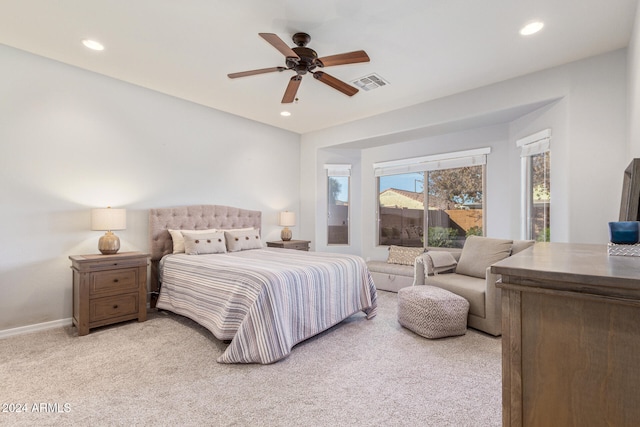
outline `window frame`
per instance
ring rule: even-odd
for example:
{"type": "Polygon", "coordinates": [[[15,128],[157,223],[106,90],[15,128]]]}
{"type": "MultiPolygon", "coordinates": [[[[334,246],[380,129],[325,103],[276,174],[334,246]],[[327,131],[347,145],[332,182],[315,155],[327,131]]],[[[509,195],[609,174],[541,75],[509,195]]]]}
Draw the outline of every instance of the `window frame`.
{"type": "MultiPolygon", "coordinates": [[[[534,224],[533,179],[533,156],[547,153],[551,153],[551,129],[545,129],[529,136],[520,139],[516,141],[516,146],[521,149],[521,184],[520,188],[521,196],[521,238],[527,240],[537,239],[534,235],[534,224]]],[[[551,228],[551,220],[549,215],[549,228],[551,228]]],[[[549,172],[549,184],[551,180],[550,170],[549,172]]]]}
{"type": "Polygon", "coordinates": [[[326,203],[326,232],[327,230],[326,242],[327,246],[350,246],[351,242],[351,229],[350,225],[351,205],[351,164],[325,164],[324,166],[327,172],[326,177],[326,188],[327,192],[326,203]],[[347,177],[347,203],[346,228],[346,243],[334,243],[330,242],[330,238],[331,234],[329,229],[330,217],[331,214],[330,209],[330,186],[331,178],[337,178],[340,177],[347,177]]]}
{"type": "Polygon", "coordinates": [[[423,238],[422,247],[427,247],[428,243],[429,218],[428,203],[428,172],[433,171],[474,166],[482,166],[482,189],[483,195],[482,200],[483,206],[482,231],[484,236],[486,232],[486,171],[487,155],[491,153],[490,146],[476,149],[403,159],[391,161],[379,162],[373,164],[376,181],[376,242],[377,246],[390,246],[381,242],[381,228],[382,216],[380,202],[380,178],[386,176],[407,174],[417,172],[422,172],[424,182],[423,187],[424,199],[423,206],[424,210],[423,219],[423,238]]]}

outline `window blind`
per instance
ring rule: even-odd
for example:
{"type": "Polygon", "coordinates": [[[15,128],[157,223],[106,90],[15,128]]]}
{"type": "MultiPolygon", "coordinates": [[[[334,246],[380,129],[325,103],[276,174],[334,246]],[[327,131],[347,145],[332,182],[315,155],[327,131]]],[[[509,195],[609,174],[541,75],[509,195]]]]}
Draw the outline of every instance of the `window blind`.
{"type": "Polygon", "coordinates": [[[351,164],[325,164],[324,167],[327,171],[327,176],[350,176],[351,168],[351,164]]]}
{"type": "Polygon", "coordinates": [[[550,145],[551,129],[547,129],[516,141],[516,145],[521,148],[521,157],[528,157],[550,151],[550,145]]]}
{"type": "Polygon", "coordinates": [[[486,164],[486,157],[491,151],[490,147],[455,152],[412,158],[390,161],[373,163],[374,173],[376,177],[388,175],[392,175],[415,172],[421,172],[446,169],[474,166],[486,164]]]}

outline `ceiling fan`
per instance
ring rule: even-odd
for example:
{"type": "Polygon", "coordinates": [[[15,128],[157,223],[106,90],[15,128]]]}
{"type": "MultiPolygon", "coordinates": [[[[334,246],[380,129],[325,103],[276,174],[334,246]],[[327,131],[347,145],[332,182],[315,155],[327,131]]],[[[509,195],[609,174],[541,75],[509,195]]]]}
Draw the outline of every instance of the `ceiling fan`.
{"type": "Polygon", "coordinates": [[[304,74],[311,73],[315,79],[349,96],[356,94],[358,89],[322,71],[313,71],[318,67],[322,68],[330,66],[350,64],[371,61],[364,50],[356,51],[328,56],[319,58],[316,52],[306,46],[312,38],[307,33],[295,33],[292,38],[296,47],[291,48],[279,37],[275,34],[269,33],[259,33],[259,35],[284,55],[286,66],[272,67],[228,74],[230,79],[272,72],[290,70],[295,71],[296,75],[291,77],[281,102],[286,103],[292,103],[296,98],[296,94],[304,74]]]}

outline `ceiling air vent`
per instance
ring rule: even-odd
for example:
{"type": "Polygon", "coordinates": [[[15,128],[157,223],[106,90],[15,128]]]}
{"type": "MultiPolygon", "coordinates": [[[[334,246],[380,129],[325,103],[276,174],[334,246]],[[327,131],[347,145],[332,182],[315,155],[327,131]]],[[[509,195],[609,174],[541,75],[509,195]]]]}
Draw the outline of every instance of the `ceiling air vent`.
{"type": "Polygon", "coordinates": [[[350,82],[355,86],[365,91],[369,91],[389,84],[389,83],[377,74],[373,73],[350,82]]]}

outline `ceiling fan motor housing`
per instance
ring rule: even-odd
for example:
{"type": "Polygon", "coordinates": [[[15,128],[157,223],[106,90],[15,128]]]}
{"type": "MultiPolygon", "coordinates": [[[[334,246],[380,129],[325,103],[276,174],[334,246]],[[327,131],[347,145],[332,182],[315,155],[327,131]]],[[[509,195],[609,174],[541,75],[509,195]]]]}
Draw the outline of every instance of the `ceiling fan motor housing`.
{"type": "Polygon", "coordinates": [[[311,38],[309,34],[301,32],[300,32],[293,34],[292,39],[293,41],[296,46],[303,47],[307,45],[310,42],[311,38]]]}
{"type": "Polygon", "coordinates": [[[287,58],[286,63],[287,67],[295,71],[299,74],[305,74],[309,71],[313,70],[320,64],[315,62],[318,58],[317,53],[312,49],[305,47],[293,47],[292,50],[297,54],[299,58],[287,58]]]}

